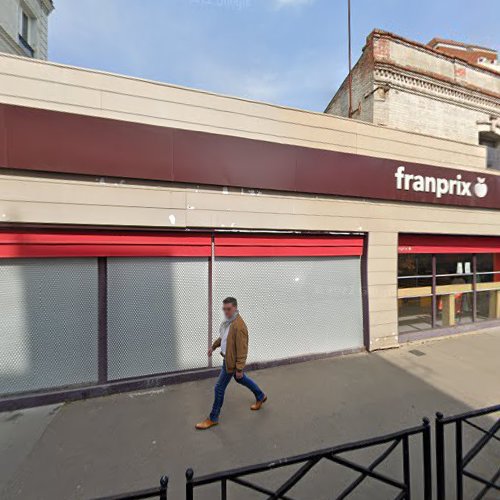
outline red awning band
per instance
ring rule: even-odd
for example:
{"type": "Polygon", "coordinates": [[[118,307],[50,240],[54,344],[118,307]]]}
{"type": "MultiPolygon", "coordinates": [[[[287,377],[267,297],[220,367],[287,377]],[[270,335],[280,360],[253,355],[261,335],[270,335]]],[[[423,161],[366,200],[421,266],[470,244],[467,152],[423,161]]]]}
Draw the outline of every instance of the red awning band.
{"type": "Polygon", "coordinates": [[[399,240],[398,252],[401,254],[418,253],[433,254],[431,253],[442,254],[475,253],[500,253],[500,237],[479,237],[457,236],[408,235],[400,235],[399,240]]]}
{"type": "Polygon", "coordinates": [[[211,256],[211,236],[207,234],[184,234],[180,233],[160,234],[106,233],[83,233],[29,232],[0,232],[0,258],[58,257],[149,257],[147,256],[207,257],[211,256]]]}
{"type": "MultiPolygon", "coordinates": [[[[0,258],[78,257],[202,257],[211,257],[211,235],[204,233],[166,233],[96,232],[9,232],[0,232],[0,258]]],[[[215,235],[215,256],[220,257],[284,257],[307,256],[361,256],[363,252],[363,238],[347,236],[327,236],[247,235],[215,235]]]]}
{"type": "Polygon", "coordinates": [[[263,236],[243,235],[215,235],[215,257],[281,257],[304,256],[361,256],[363,252],[363,237],[345,236],[323,236],[319,237],[311,236],[298,236],[276,235],[263,236]]]}

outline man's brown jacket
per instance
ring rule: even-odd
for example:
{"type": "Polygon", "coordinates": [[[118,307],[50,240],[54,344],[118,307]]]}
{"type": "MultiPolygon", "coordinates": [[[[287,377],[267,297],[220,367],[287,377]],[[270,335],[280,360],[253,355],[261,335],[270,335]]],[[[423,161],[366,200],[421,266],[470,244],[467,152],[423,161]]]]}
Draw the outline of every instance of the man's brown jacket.
{"type": "MultiPolygon", "coordinates": [[[[248,349],[248,328],[239,314],[236,319],[231,323],[228,334],[226,348],[225,359],[226,371],[232,374],[235,370],[240,371],[244,369],[247,357],[248,349]]],[[[213,350],[217,349],[221,344],[221,338],[219,337],[212,345],[213,350]]]]}

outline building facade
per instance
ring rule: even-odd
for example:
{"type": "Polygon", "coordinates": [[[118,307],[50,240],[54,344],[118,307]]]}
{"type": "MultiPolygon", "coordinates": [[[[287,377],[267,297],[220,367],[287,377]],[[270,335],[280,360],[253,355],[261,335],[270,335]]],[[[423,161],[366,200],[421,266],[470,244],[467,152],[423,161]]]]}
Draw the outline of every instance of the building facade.
{"type": "Polygon", "coordinates": [[[500,172],[486,169],[486,150],[479,145],[416,134],[363,122],[13,56],[3,55],[0,61],[0,307],[2,311],[0,365],[0,408],[12,408],[159,384],[212,374],[221,361],[205,354],[221,320],[221,298],[236,295],[250,330],[250,365],[254,367],[351,352],[392,348],[414,339],[500,324],[500,172]]]}
{"type": "MultiPolygon", "coordinates": [[[[488,159],[487,163],[489,168],[500,169],[500,74],[496,51],[443,39],[434,39],[426,45],[411,41],[387,32],[375,30],[368,36],[362,55],[352,70],[352,118],[391,128],[486,146],[488,159]]],[[[349,113],[349,98],[348,79],[346,78],[326,109],[326,113],[347,117],[349,113]]]]}
{"type": "Polygon", "coordinates": [[[0,52],[24,56],[41,59],[47,59],[48,53],[48,17],[54,8],[52,0],[2,0],[0,11],[0,52]]]}

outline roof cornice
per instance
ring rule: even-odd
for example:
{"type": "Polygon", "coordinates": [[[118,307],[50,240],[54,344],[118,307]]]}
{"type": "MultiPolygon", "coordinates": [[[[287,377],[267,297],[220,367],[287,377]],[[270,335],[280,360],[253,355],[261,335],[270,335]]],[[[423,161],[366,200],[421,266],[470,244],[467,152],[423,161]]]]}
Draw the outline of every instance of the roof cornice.
{"type": "Polygon", "coordinates": [[[54,5],[52,0],[40,0],[40,2],[42,6],[46,11],[47,14],[50,14],[54,9],[54,5]]]}
{"type": "Polygon", "coordinates": [[[434,55],[434,56],[454,62],[456,62],[475,70],[483,71],[498,77],[498,72],[485,66],[471,63],[459,57],[451,56],[443,52],[437,50],[425,44],[411,40],[393,33],[379,29],[374,29],[367,37],[366,43],[365,47],[369,45],[374,38],[385,38],[411,46],[434,55]]]}

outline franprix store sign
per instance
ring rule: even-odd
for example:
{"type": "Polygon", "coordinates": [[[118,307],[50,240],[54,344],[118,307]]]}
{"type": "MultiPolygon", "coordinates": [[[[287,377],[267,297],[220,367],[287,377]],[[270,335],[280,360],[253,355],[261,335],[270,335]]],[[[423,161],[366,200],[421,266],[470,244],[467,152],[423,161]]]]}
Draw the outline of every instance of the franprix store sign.
{"type": "Polygon", "coordinates": [[[25,107],[0,104],[0,168],[41,171],[65,174],[180,183],[188,185],[205,185],[379,200],[485,208],[500,210],[500,176],[486,170],[465,170],[415,163],[403,163],[399,160],[380,158],[226,135],[136,123],[25,107]]]}
{"type": "Polygon", "coordinates": [[[495,209],[500,210],[500,175],[496,175],[485,169],[465,170],[414,163],[402,163],[396,160],[327,151],[318,151],[302,149],[298,156],[297,169],[295,174],[296,190],[302,192],[392,201],[495,209]]]}
{"type": "Polygon", "coordinates": [[[433,193],[439,199],[446,195],[451,196],[485,198],[488,194],[488,185],[485,177],[476,176],[476,182],[463,180],[463,174],[456,174],[454,178],[444,177],[424,176],[417,173],[411,173],[407,171],[405,166],[399,166],[394,175],[396,179],[396,186],[397,190],[412,191],[416,193],[433,193]]]}

